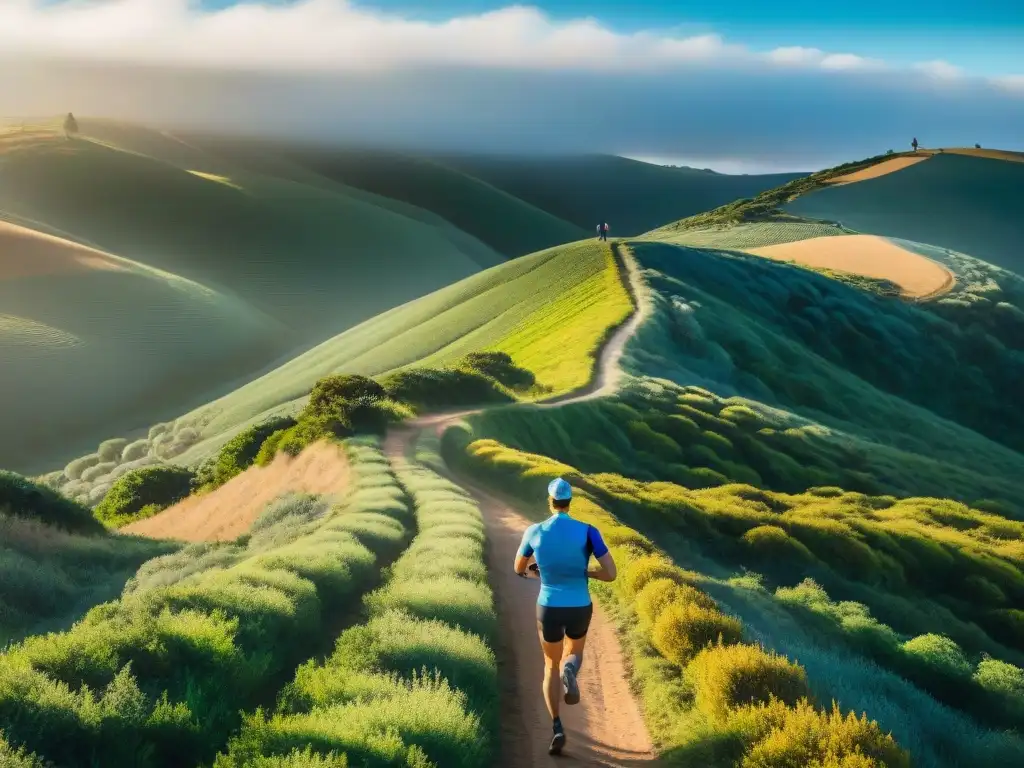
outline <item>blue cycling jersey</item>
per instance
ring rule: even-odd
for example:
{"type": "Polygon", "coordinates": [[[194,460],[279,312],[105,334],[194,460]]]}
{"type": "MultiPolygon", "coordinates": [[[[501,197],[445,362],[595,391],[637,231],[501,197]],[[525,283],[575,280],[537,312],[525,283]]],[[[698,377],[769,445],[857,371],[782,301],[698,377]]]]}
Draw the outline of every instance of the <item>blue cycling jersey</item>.
{"type": "Polygon", "coordinates": [[[556,513],[543,522],[532,525],[524,533],[518,554],[524,557],[534,556],[539,570],[542,585],[538,599],[538,605],[549,607],[583,607],[591,604],[587,572],[590,556],[602,557],[609,551],[596,527],[577,520],[564,513],[556,513]]]}

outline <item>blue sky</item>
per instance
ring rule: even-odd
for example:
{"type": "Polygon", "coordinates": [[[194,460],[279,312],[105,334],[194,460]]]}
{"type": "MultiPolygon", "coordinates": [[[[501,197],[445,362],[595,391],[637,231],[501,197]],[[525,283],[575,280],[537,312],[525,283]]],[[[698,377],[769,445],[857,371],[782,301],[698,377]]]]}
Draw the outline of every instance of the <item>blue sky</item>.
{"type": "Polygon", "coordinates": [[[983,145],[1024,151],[1024,4],[1017,0],[939,0],[919,5],[888,0],[700,0],[668,3],[651,0],[547,0],[516,6],[500,0],[305,0],[301,2],[191,0],[0,0],[0,114],[48,114],[68,111],[158,123],[249,130],[315,138],[496,151],[608,152],[733,171],[810,170],[902,147],[916,134],[926,147],[983,145]]]}
{"type": "MultiPolygon", "coordinates": [[[[936,0],[924,3],[896,0],[639,0],[409,0],[357,0],[352,4],[413,18],[438,20],[490,11],[518,4],[538,7],[557,20],[592,17],[623,33],[649,28],[681,35],[716,33],[753,47],[802,46],[854,53],[899,64],[941,58],[980,76],[1024,72],[1024,3],[1019,0],[936,0]]],[[[238,0],[202,0],[207,7],[226,7],[238,0]]],[[[274,0],[283,4],[293,0],[274,0]]]]}

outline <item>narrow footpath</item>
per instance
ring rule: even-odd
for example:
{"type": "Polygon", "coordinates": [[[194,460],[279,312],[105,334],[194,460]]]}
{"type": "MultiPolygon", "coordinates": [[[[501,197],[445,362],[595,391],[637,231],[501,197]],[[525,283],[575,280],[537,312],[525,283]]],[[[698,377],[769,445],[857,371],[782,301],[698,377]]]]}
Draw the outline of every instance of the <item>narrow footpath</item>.
{"type": "MultiPolygon", "coordinates": [[[[516,577],[511,567],[522,536],[530,521],[487,491],[460,478],[453,478],[476,498],[484,518],[487,537],[487,563],[499,619],[500,637],[497,652],[502,693],[502,727],[499,765],[503,768],[530,768],[571,764],[583,766],[651,766],[656,758],[638,704],[629,688],[627,668],[614,627],[596,604],[580,674],[581,702],[575,706],[562,705],[561,716],[567,732],[567,743],[562,755],[554,758],[546,754],[552,728],[542,695],[543,657],[539,643],[535,611],[539,582],[516,577]]],[[[599,352],[593,381],[582,390],[539,404],[545,407],[557,407],[613,393],[617,389],[621,373],[619,364],[625,345],[646,317],[647,305],[635,263],[615,246],[617,260],[636,307],[630,318],[611,335],[599,352]]],[[[390,431],[384,447],[389,460],[399,462],[409,456],[421,430],[430,428],[440,433],[456,421],[479,411],[467,411],[425,416],[390,431]]]]}

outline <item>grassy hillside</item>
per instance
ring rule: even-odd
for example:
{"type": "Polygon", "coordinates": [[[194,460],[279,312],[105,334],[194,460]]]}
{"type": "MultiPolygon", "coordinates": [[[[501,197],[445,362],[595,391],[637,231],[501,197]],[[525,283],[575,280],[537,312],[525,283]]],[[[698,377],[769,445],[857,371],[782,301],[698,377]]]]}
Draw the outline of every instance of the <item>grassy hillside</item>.
{"type": "Polygon", "coordinates": [[[688,168],[670,168],[612,156],[545,157],[449,156],[439,158],[444,164],[463,171],[591,233],[599,222],[607,221],[614,236],[634,236],[672,220],[706,211],[737,199],[752,196],[801,176],[797,174],[733,176],[688,168]]]}
{"type": "Polygon", "coordinates": [[[0,445],[0,466],[26,471],[40,471],[85,450],[99,438],[130,429],[174,410],[208,392],[212,381],[229,380],[251,371],[286,349],[289,337],[282,325],[235,298],[186,279],[30,230],[0,223],[0,350],[6,374],[0,378],[0,398],[5,403],[2,427],[8,437],[0,445]]]}
{"type": "Polygon", "coordinates": [[[227,157],[258,168],[268,155],[275,156],[308,172],[347,186],[406,203],[434,213],[508,257],[516,257],[587,236],[589,231],[560,219],[485,182],[430,158],[379,150],[346,150],[232,142],[205,136],[188,137],[195,145],[212,149],[218,156],[227,157]]]}
{"type": "Polygon", "coordinates": [[[1024,229],[1018,212],[1024,203],[1024,164],[994,159],[948,154],[941,154],[901,171],[868,181],[821,190],[802,196],[786,205],[785,209],[796,215],[839,222],[852,229],[927,243],[966,253],[1018,273],[1024,273],[1024,256],[1020,255],[1024,229]]]}
{"type": "Polygon", "coordinates": [[[86,140],[53,140],[7,152],[0,178],[0,209],[55,227],[81,241],[231,293],[294,329],[299,344],[339,331],[386,309],[503,260],[494,251],[435,217],[432,223],[407,216],[384,200],[353,190],[304,184],[285,178],[249,173],[243,168],[225,168],[223,161],[186,169],[162,158],[86,140]]]}
{"type": "Polygon", "coordinates": [[[253,171],[163,133],[117,124],[82,121],[83,136],[69,141],[47,124],[0,134],[0,219],[3,259],[0,263],[0,350],[9,351],[13,374],[0,382],[0,396],[19,407],[5,409],[4,429],[20,437],[0,446],[0,465],[32,473],[60,464],[105,438],[172,417],[284,358],[381,312],[504,261],[503,256],[431,212],[338,184],[281,160],[267,173],[253,171]]]}
{"type": "Polygon", "coordinates": [[[504,351],[535,372],[537,396],[571,391],[589,380],[596,348],[609,326],[628,315],[631,302],[623,287],[610,246],[593,240],[529,255],[485,271],[381,315],[327,341],[236,390],[171,422],[153,426],[148,437],[132,443],[133,448],[101,475],[80,479],[76,465],[53,478],[69,493],[86,501],[102,494],[124,466],[172,460],[178,463],[195,463],[208,456],[238,432],[273,415],[295,414],[318,379],[332,373],[386,374],[411,365],[442,366],[478,349],[504,351]],[[557,338],[548,332],[555,327],[562,330],[557,338]]]}
{"type": "Polygon", "coordinates": [[[173,551],[176,547],[172,544],[109,534],[90,514],[88,509],[20,476],[0,471],[0,648],[25,635],[64,628],[76,620],[93,605],[115,597],[144,561],[173,551]]]}

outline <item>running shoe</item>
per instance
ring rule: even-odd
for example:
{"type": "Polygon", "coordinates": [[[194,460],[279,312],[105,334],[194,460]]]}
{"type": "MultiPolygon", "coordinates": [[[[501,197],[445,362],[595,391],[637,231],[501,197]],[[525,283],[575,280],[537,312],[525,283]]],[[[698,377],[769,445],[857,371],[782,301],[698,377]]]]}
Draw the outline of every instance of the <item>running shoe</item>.
{"type": "Polygon", "coordinates": [[[555,731],[549,746],[549,755],[556,755],[560,754],[566,742],[566,738],[563,727],[560,725],[555,727],[555,731]]]}
{"type": "Polygon", "coordinates": [[[574,705],[579,703],[580,699],[580,693],[576,676],[575,668],[570,664],[566,664],[563,668],[561,677],[563,685],[564,697],[565,704],[574,705]]]}

